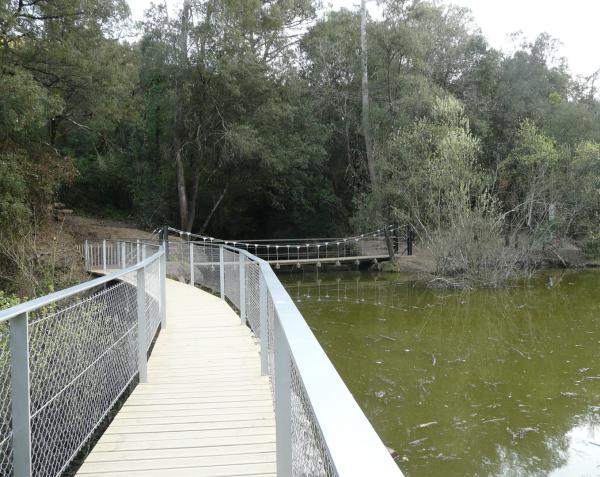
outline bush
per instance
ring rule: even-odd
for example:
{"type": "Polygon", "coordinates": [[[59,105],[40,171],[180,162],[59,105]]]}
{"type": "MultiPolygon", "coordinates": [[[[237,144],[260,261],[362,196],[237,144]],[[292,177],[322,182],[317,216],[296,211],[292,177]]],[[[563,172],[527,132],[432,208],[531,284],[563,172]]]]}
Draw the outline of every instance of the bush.
{"type": "Polygon", "coordinates": [[[12,294],[8,294],[1,290],[0,291],[0,310],[8,309],[21,303],[28,300],[26,298],[20,299],[17,295],[12,294]]]}
{"type": "Polygon", "coordinates": [[[503,216],[496,200],[486,191],[477,198],[475,205],[471,205],[468,195],[463,190],[449,195],[451,206],[447,208],[447,215],[448,226],[433,231],[427,241],[427,245],[433,256],[436,275],[450,278],[446,280],[437,279],[433,283],[454,286],[483,286],[494,287],[503,285],[522,271],[525,255],[521,249],[504,247],[502,242],[503,216]]]}

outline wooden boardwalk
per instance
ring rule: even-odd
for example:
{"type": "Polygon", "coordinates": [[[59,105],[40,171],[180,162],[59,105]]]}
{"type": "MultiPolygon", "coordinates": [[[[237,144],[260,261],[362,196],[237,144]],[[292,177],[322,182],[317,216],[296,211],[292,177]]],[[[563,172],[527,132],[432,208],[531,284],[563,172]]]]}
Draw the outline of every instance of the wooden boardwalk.
{"type": "Polygon", "coordinates": [[[370,255],[368,256],[328,257],[315,258],[289,259],[285,258],[280,260],[270,258],[267,262],[272,265],[278,265],[282,266],[287,265],[316,265],[317,263],[326,264],[346,263],[363,262],[369,262],[386,261],[390,260],[389,255],[370,255]]]}
{"type": "Polygon", "coordinates": [[[132,477],[143,476],[190,477],[259,476],[275,476],[275,422],[271,386],[268,376],[261,376],[259,349],[249,329],[240,324],[240,319],[224,301],[199,289],[171,280],[166,280],[167,309],[167,328],[160,333],[148,363],[148,382],[137,386],[76,474],[83,477],[117,475],[132,477]]]}

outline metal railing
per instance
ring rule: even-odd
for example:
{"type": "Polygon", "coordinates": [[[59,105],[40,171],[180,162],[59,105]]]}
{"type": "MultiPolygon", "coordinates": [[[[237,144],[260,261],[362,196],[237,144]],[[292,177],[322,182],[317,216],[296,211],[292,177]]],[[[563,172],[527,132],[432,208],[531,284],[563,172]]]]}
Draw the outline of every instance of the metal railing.
{"type": "Polygon", "coordinates": [[[166,326],[165,303],[165,279],[167,275],[211,291],[230,302],[240,317],[241,323],[250,327],[261,346],[261,373],[270,377],[275,407],[276,429],[277,473],[281,476],[402,476],[401,472],[338,374],[269,264],[247,251],[221,244],[173,241],[162,246],[138,241],[86,242],[82,249],[87,269],[111,274],[0,312],[0,395],[0,475],[29,476],[56,476],[65,470],[137,375],[142,383],[146,378],[147,354],[159,326],[166,326]]]}
{"type": "Polygon", "coordinates": [[[395,226],[388,226],[378,230],[350,237],[310,238],[287,239],[249,240],[225,240],[207,236],[195,234],[168,227],[167,231],[178,236],[183,240],[192,241],[209,245],[225,245],[244,250],[251,253],[255,256],[272,263],[287,262],[339,260],[351,259],[359,257],[373,257],[384,258],[389,256],[385,235],[387,231],[393,246],[395,253],[404,254],[407,250],[403,248],[408,236],[408,232],[405,227],[395,226]]]}
{"type": "Polygon", "coordinates": [[[270,376],[273,387],[276,425],[277,476],[403,476],[384,445],[333,366],[289,295],[267,262],[245,250],[225,245],[202,242],[172,242],[167,245],[167,273],[187,282],[214,292],[231,303],[240,317],[242,324],[249,326],[261,345],[261,374],[270,376]]]}
{"type": "Polygon", "coordinates": [[[87,266],[91,269],[99,264],[102,271],[118,270],[103,277],[30,301],[0,312],[0,475],[20,477],[31,476],[51,477],[60,475],[71,463],[137,376],[142,383],[147,379],[147,356],[159,327],[166,325],[165,302],[165,277],[166,265],[163,248],[156,245],[146,245],[136,254],[138,244],[121,242],[116,246],[105,241],[98,244],[86,244],[84,251],[87,266]]]}

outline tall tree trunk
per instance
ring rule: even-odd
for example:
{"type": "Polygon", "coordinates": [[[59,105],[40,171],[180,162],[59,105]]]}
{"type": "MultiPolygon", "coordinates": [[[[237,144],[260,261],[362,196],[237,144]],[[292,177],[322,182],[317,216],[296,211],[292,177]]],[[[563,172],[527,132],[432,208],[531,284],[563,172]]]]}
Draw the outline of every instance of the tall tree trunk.
{"type": "MultiPolygon", "coordinates": [[[[179,201],[180,227],[186,231],[191,231],[191,226],[193,226],[193,216],[190,223],[190,218],[185,171],[185,166],[183,157],[186,140],[186,128],[184,122],[183,100],[182,96],[182,82],[179,78],[176,82],[176,109],[174,131],[174,143],[176,170],[177,189],[179,201]]],[[[181,29],[179,39],[179,45],[180,65],[183,69],[187,68],[188,59],[187,56],[187,40],[190,24],[190,8],[189,1],[186,0],[183,5],[181,21],[181,29]]]]}
{"type": "Polygon", "coordinates": [[[379,195],[378,181],[376,173],[371,134],[370,117],[369,113],[370,107],[368,84],[368,60],[366,28],[367,17],[366,8],[366,0],[361,0],[361,18],[360,29],[362,80],[362,107],[361,122],[363,135],[365,143],[368,170],[373,193],[377,196],[379,195]]]}
{"type": "MultiPolygon", "coordinates": [[[[361,15],[360,32],[361,54],[362,78],[362,107],[361,122],[363,135],[365,142],[365,147],[367,159],[367,163],[372,192],[374,196],[376,205],[380,214],[383,214],[383,203],[376,169],[371,132],[370,115],[370,107],[368,83],[368,61],[367,40],[366,25],[367,21],[366,0],[361,0],[361,15]]],[[[393,259],[395,256],[393,244],[386,226],[384,233],[389,256],[393,259]]]]}
{"type": "Polygon", "coordinates": [[[186,231],[190,231],[187,228],[189,220],[188,219],[188,205],[187,192],[184,167],[181,148],[176,153],[176,172],[177,188],[179,201],[180,223],[180,227],[186,231]]]}
{"type": "Polygon", "coordinates": [[[186,231],[191,232],[194,224],[196,214],[196,210],[199,188],[200,174],[197,168],[196,170],[193,171],[194,176],[193,181],[192,192],[192,196],[191,200],[188,205],[188,216],[187,227],[186,231]]]}

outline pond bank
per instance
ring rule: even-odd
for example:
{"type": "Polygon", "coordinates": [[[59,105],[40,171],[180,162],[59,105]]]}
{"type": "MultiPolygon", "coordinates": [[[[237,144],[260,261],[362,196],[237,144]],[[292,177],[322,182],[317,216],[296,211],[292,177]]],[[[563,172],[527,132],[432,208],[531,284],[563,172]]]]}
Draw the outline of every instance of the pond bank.
{"type": "MultiPolygon", "coordinates": [[[[435,259],[426,247],[415,247],[415,253],[411,256],[402,255],[396,257],[395,262],[383,262],[378,265],[379,271],[395,273],[414,273],[422,275],[424,279],[432,280],[437,288],[464,288],[462,287],[450,286],[461,282],[460,277],[447,276],[436,274],[435,259]]],[[[590,257],[579,247],[573,243],[565,243],[559,248],[550,248],[534,251],[530,258],[535,270],[539,271],[551,269],[578,269],[600,268],[600,260],[590,257]]]]}

